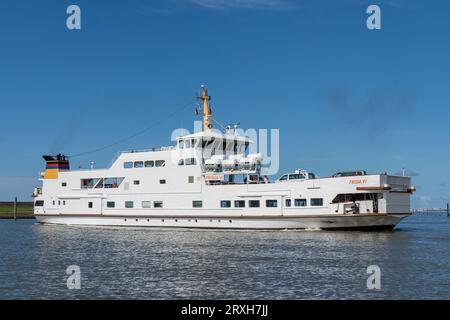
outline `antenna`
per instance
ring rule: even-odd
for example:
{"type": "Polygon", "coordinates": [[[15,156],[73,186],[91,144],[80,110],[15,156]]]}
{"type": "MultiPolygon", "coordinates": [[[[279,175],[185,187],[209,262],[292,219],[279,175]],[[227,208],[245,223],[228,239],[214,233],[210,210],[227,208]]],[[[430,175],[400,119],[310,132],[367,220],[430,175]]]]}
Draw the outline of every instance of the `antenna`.
{"type": "Polygon", "coordinates": [[[206,87],[203,85],[201,85],[201,89],[202,91],[201,96],[197,95],[197,99],[202,101],[203,103],[203,131],[207,132],[208,131],[212,128],[212,121],[211,123],[212,117],[212,112],[210,104],[211,97],[208,95],[206,87]]]}

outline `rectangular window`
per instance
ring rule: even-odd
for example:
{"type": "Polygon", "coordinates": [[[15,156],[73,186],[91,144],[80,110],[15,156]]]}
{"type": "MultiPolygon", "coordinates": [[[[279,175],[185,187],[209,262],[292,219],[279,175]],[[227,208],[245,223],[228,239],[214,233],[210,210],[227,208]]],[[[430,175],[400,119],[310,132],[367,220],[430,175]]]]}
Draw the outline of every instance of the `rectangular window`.
{"type": "Polygon", "coordinates": [[[184,165],[184,159],[180,159],[178,162],[179,167],[180,166],[184,165]]]}
{"type": "Polygon", "coordinates": [[[260,207],[260,201],[258,200],[249,200],[249,207],[251,208],[255,208],[260,207]]]}
{"type": "Polygon", "coordinates": [[[41,207],[44,206],[44,201],[42,200],[38,200],[35,202],[35,206],[37,207],[41,207]]]}
{"type": "Polygon", "coordinates": [[[231,206],[231,201],[227,200],[223,200],[220,202],[221,208],[230,208],[231,206]]]}
{"type": "Polygon", "coordinates": [[[244,208],[245,206],[245,201],[243,200],[235,200],[234,203],[234,207],[239,208],[244,208]]]}
{"type": "Polygon", "coordinates": [[[154,201],[154,208],[163,208],[163,202],[161,201],[154,201]]]}
{"type": "Polygon", "coordinates": [[[161,179],[160,182],[160,184],[166,184],[166,180],[165,179],[161,179]]]}
{"type": "Polygon", "coordinates": [[[93,202],[88,202],[88,208],[93,208],[93,202]]]}
{"type": "Polygon", "coordinates": [[[125,208],[133,208],[134,206],[134,202],[132,201],[125,201],[125,208]]]}
{"type": "Polygon", "coordinates": [[[202,201],[195,201],[195,200],[191,203],[193,204],[193,208],[202,208],[202,201]]]}
{"type": "Polygon", "coordinates": [[[100,179],[98,178],[92,178],[90,179],[81,179],[81,188],[84,189],[88,189],[93,188],[99,183],[100,179]]]}
{"type": "Polygon", "coordinates": [[[294,201],[294,205],[297,207],[302,207],[307,206],[307,200],[305,199],[295,199],[294,201]]]}
{"type": "Polygon", "coordinates": [[[67,185],[67,183],[66,182],[62,182],[61,186],[62,184],[62,187],[66,187],[67,185]]]}
{"type": "Polygon", "coordinates": [[[185,165],[196,165],[196,159],[194,158],[186,158],[185,161],[185,165]]]}
{"type": "Polygon", "coordinates": [[[134,185],[140,185],[140,181],[138,180],[134,180],[133,184],[134,182],[134,185]]]}
{"type": "Polygon", "coordinates": [[[311,198],[311,206],[323,206],[323,199],[321,198],[311,198]]]}
{"type": "Polygon", "coordinates": [[[148,160],[150,161],[145,161],[145,163],[144,163],[146,168],[149,167],[154,167],[154,161],[152,160],[148,160]]]}
{"type": "Polygon", "coordinates": [[[272,207],[270,208],[277,207],[277,200],[266,200],[266,207],[272,207]]]}
{"type": "Polygon", "coordinates": [[[144,165],[143,161],[138,161],[134,162],[134,168],[143,168],[144,165]]]}
{"type": "Polygon", "coordinates": [[[158,167],[164,167],[165,165],[165,160],[156,160],[155,162],[155,166],[158,167]]]}
{"type": "Polygon", "coordinates": [[[285,199],[285,206],[287,207],[291,207],[291,199],[285,199]]]}
{"type": "Polygon", "coordinates": [[[99,180],[95,186],[95,188],[103,188],[104,186],[104,179],[102,178],[100,179],[99,180]]]}
{"type": "Polygon", "coordinates": [[[124,168],[133,168],[133,162],[124,162],[124,168]]]}
{"type": "Polygon", "coordinates": [[[194,176],[189,176],[188,179],[188,183],[194,183],[194,176]]]}
{"type": "Polygon", "coordinates": [[[142,201],[142,208],[151,208],[151,201],[142,201]]]}
{"type": "Polygon", "coordinates": [[[105,178],[104,181],[104,188],[117,188],[120,186],[124,179],[123,177],[113,177],[109,178],[105,178]]]}
{"type": "Polygon", "coordinates": [[[59,199],[58,201],[58,205],[61,205],[61,201],[59,199]]]}
{"type": "Polygon", "coordinates": [[[107,204],[107,208],[115,208],[115,202],[113,201],[108,201],[107,204]]]}

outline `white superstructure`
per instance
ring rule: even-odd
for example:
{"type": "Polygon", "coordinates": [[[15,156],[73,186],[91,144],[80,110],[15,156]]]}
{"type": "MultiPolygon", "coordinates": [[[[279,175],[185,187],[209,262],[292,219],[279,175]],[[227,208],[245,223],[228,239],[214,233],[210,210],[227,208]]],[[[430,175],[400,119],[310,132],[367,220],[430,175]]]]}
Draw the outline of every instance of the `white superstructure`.
{"type": "Polygon", "coordinates": [[[237,131],[227,129],[223,134],[212,130],[212,116],[207,93],[203,86],[202,90],[203,112],[203,131],[178,138],[175,146],[149,150],[120,152],[108,169],[70,170],[68,158],[61,156],[43,156],[47,164],[46,171],[42,173],[42,188],[35,188],[35,216],[40,223],[79,225],[150,227],[219,228],[256,229],[320,229],[379,230],[392,229],[401,219],[410,214],[410,195],[414,190],[409,177],[392,176],[385,174],[368,174],[364,171],[344,172],[325,178],[319,178],[311,172],[299,169],[287,174],[272,182],[261,173],[262,155],[257,153],[249,154],[248,147],[252,142],[248,137],[237,135],[237,131]]]}

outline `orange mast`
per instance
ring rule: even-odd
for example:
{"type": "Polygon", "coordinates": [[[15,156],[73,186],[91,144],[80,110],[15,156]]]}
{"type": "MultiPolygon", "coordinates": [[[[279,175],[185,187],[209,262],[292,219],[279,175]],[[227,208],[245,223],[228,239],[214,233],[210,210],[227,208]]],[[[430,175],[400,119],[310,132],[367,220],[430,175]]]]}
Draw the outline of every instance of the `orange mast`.
{"type": "Polygon", "coordinates": [[[212,121],[211,123],[212,116],[212,112],[209,101],[212,99],[209,95],[208,97],[207,91],[204,85],[201,86],[202,90],[202,93],[200,97],[197,98],[203,101],[203,131],[207,132],[208,131],[212,128],[212,121]]]}

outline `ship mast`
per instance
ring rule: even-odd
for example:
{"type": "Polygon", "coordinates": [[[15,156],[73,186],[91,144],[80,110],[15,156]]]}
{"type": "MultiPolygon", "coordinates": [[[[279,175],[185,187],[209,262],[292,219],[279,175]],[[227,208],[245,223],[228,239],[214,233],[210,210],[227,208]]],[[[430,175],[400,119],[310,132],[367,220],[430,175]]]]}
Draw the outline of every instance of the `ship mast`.
{"type": "Polygon", "coordinates": [[[206,132],[210,131],[212,127],[212,121],[211,123],[212,117],[212,112],[210,104],[211,97],[207,95],[207,90],[203,84],[202,87],[201,85],[202,91],[201,96],[198,97],[198,99],[203,101],[203,131],[206,132]]]}

